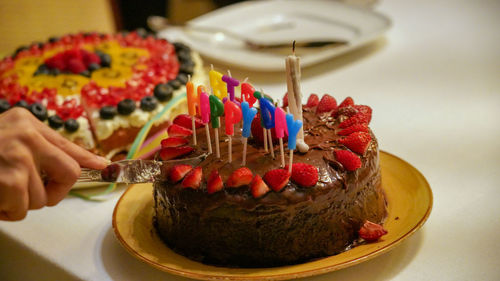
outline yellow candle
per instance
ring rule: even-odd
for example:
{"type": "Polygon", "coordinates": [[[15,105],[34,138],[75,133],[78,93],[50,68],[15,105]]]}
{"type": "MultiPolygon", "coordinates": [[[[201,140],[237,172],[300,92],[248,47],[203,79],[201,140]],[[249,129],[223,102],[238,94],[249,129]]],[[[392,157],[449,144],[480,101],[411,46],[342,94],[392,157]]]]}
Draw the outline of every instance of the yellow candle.
{"type": "Polygon", "coordinates": [[[227,89],[226,84],[222,79],[222,74],[214,70],[210,70],[209,73],[210,85],[212,89],[214,95],[218,97],[221,100],[226,97],[227,97],[227,89]]]}

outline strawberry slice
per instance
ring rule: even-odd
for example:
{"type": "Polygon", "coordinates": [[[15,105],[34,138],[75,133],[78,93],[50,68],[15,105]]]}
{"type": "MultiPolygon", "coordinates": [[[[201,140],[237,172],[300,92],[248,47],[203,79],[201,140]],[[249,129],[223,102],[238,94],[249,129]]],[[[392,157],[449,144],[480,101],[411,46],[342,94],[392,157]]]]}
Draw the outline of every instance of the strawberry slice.
{"type": "Polygon", "coordinates": [[[286,93],[283,98],[283,106],[281,107],[287,107],[288,105],[288,93],[286,93]]]}
{"type": "Polygon", "coordinates": [[[371,107],[370,107],[366,105],[354,105],[354,107],[358,112],[366,115],[367,117],[368,122],[366,123],[370,123],[372,115],[372,111],[371,107]]]}
{"type": "Polygon", "coordinates": [[[170,181],[174,183],[178,182],[179,181],[185,177],[192,169],[192,167],[191,165],[183,164],[178,164],[180,165],[176,165],[170,170],[169,177],[170,181]]]}
{"type": "Polygon", "coordinates": [[[279,191],[288,184],[290,176],[290,174],[287,170],[281,169],[273,169],[275,170],[268,171],[264,176],[264,181],[275,191],[279,191]]]}
{"type": "MultiPolygon", "coordinates": [[[[291,177],[292,181],[299,185],[303,187],[310,187],[315,186],[318,181],[318,169],[314,166],[309,164],[303,163],[294,163],[292,166],[292,172],[291,177]]],[[[284,169],[288,171],[288,165],[286,165],[284,169]]]]}
{"type": "Polygon", "coordinates": [[[253,197],[256,198],[258,198],[266,194],[270,191],[269,187],[267,185],[259,175],[256,175],[252,181],[250,187],[251,192],[253,197]]]}
{"type": "Polygon", "coordinates": [[[189,142],[189,140],[184,138],[176,137],[168,137],[170,138],[163,139],[161,142],[161,147],[177,147],[185,145],[189,142]]]}
{"type": "Polygon", "coordinates": [[[307,102],[307,104],[303,107],[314,107],[318,105],[320,101],[319,102],[319,97],[315,94],[311,94],[308,99],[307,102]]]}
{"type": "Polygon", "coordinates": [[[362,164],[360,159],[359,156],[354,153],[350,151],[344,150],[335,150],[334,152],[336,160],[341,163],[345,169],[349,171],[353,171],[361,167],[362,164]]]}
{"type": "Polygon", "coordinates": [[[251,170],[246,167],[242,167],[234,171],[230,176],[226,182],[227,187],[239,187],[245,185],[249,185],[251,182],[253,178],[253,174],[252,174],[251,170]]]}
{"type": "Polygon", "coordinates": [[[348,97],[347,97],[342,101],[338,107],[341,108],[349,106],[354,106],[354,102],[352,98],[350,96],[348,97]]]}
{"type": "MultiPolygon", "coordinates": [[[[174,118],[173,123],[188,129],[192,129],[192,120],[190,115],[186,114],[180,114],[174,118]]],[[[200,119],[195,117],[195,126],[196,128],[200,128],[204,126],[204,125],[200,119]]]]}
{"type": "Polygon", "coordinates": [[[377,240],[388,233],[381,225],[371,222],[367,220],[363,225],[358,232],[359,236],[365,240],[369,242],[375,241],[377,240]]]}
{"type": "Polygon", "coordinates": [[[354,115],[346,120],[340,123],[339,126],[341,128],[346,128],[351,126],[355,124],[369,124],[370,120],[371,120],[371,116],[369,116],[363,113],[359,112],[354,115]]]}
{"type": "Polygon", "coordinates": [[[355,124],[338,132],[337,134],[341,136],[346,136],[351,134],[355,132],[364,132],[368,133],[369,131],[369,129],[367,125],[365,124],[355,124]]]}
{"type": "Polygon", "coordinates": [[[340,143],[344,145],[352,151],[362,155],[365,153],[371,140],[371,136],[369,133],[365,132],[354,132],[346,137],[339,140],[339,144],[340,143]]]}
{"type": "Polygon", "coordinates": [[[161,159],[165,161],[168,160],[174,159],[188,154],[195,150],[193,148],[189,146],[183,146],[179,147],[162,147],[159,153],[161,159]]]}
{"type": "Polygon", "coordinates": [[[317,113],[320,113],[332,111],[336,109],[337,107],[337,103],[334,97],[331,96],[327,94],[325,94],[320,101],[316,110],[317,113]]]}
{"type": "Polygon", "coordinates": [[[178,125],[177,124],[173,124],[169,126],[167,130],[169,137],[187,137],[192,135],[192,130],[186,128],[178,125]]]}
{"type": "Polygon", "coordinates": [[[200,167],[196,167],[196,168],[190,171],[186,176],[182,182],[182,187],[187,188],[198,189],[200,187],[202,178],[202,168],[200,167]]]}
{"type": "Polygon", "coordinates": [[[224,186],[223,183],[222,179],[217,170],[213,170],[210,175],[207,181],[207,190],[208,194],[211,194],[216,192],[222,190],[224,186]]]}

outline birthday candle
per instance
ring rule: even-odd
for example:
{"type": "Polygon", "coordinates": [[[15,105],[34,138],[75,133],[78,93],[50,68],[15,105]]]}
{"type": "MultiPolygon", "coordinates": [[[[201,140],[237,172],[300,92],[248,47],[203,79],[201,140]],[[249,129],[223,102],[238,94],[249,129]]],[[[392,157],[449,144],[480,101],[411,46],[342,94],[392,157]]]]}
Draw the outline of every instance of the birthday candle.
{"type": "Polygon", "coordinates": [[[227,87],[227,91],[229,94],[229,100],[233,101],[234,103],[235,99],[235,87],[239,85],[239,81],[236,79],[228,75],[223,75],[222,77],[222,81],[226,82],[227,87]]]}
{"type": "Polygon", "coordinates": [[[242,165],[245,166],[246,164],[246,157],[247,145],[248,137],[250,136],[251,124],[257,112],[257,109],[250,107],[248,102],[245,101],[241,103],[241,107],[243,118],[243,128],[242,132],[243,140],[243,154],[242,165]]]}
{"type": "Polygon", "coordinates": [[[288,130],[288,149],[290,150],[289,169],[290,174],[291,172],[293,161],[293,151],[296,147],[296,142],[297,134],[300,130],[302,126],[302,120],[294,120],[294,118],[292,114],[286,114],[286,119],[288,130]]]}
{"type": "Polygon", "coordinates": [[[193,143],[196,147],[197,143],[195,122],[196,108],[198,104],[199,106],[199,100],[197,95],[195,94],[194,87],[193,83],[190,81],[190,77],[189,76],[189,80],[186,84],[187,101],[188,105],[188,111],[192,121],[193,141],[193,143]]]}
{"type": "Polygon", "coordinates": [[[221,100],[225,97],[227,96],[227,90],[225,82],[222,79],[223,75],[220,73],[212,69],[212,70],[209,71],[209,75],[210,85],[212,89],[213,94],[219,98],[221,100]]]}
{"type": "Polygon", "coordinates": [[[209,97],[210,107],[211,123],[214,130],[215,135],[216,153],[217,158],[220,158],[219,140],[218,133],[218,129],[220,126],[219,117],[223,115],[224,111],[224,106],[222,103],[222,101],[215,96],[214,95],[210,95],[209,97]]]}
{"type": "Polygon", "coordinates": [[[241,110],[238,105],[229,100],[224,104],[225,118],[225,128],[226,134],[228,137],[229,143],[228,147],[229,151],[229,163],[233,162],[232,161],[232,138],[231,138],[234,133],[234,124],[240,122],[242,118],[242,114],[241,110]]]}
{"type": "MultiPolygon", "coordinates": [[[[263,129],[263,133],[264,149],[266,153],[268,151],[267,144],[267,131],[265,127],[264,122],[262,111],[262,110],[261,108],[260,122],[263,129]]],[[[260,99],[262,98],[262,94],[258,91],[254,91],[253,95],[256,100],[259,100],[259,106],[262,108],[262,107],[260,104],[260,99]]]]}
{"type": "Polygon", "coordinates": [[[208,124],[210,120],[210,107],[209,96],[208,94],[204,92],[200,92],[199,96],[200,100],[200,113],[202,121],[205,125],[205,127],[207,139],[208,150],[210,154],[212,153],[211,136],[210,137],[209,126],[208,124]]]}
{"type": "Polygon", "coordinates": [[[253,107],[254,103],[258,100],[257,99],[254,95],[255,90],[253,86],[251,84],[247,83],[242,83],[241,86],[241,90],[242,98],[244,98],[244,100],[248,102],[250,107],[253,107]]]}
{"type": "Polygon", "coordinates": [[[260,98],[259,101],[261,108],[261,114],[263,118],[264,125],[267,131],[269,146],[271,153],[271,155],[274,159],[274,149],[272,141],[271,128],[274,128],[275,124],[275,106],[268,100],[264,98],[260,98]]]}
{"type": "Polygon", "coordinates": [[[277,107],[275,111],[275,129],[276,135],[279,140],[280,145],[281,163],[282,167],[286,166],[285,165],[284,155],[283,140],[284,135],[285,131],[288,135],[288,132],[285,113],[284,112],[281,107],[277,107]]]}

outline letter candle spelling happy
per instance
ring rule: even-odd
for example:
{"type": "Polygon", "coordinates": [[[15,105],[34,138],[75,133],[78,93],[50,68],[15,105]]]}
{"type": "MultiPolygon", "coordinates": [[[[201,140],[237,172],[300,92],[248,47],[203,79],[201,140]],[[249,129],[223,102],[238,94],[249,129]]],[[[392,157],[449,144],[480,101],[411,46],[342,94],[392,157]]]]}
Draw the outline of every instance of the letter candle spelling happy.
{"type": "Polygon", "coordinates": [[[206,134],[207,138],[208,151],[211,155],[212,151],[211,137],[210,134],[209,130],[210,112],[210,106],[209,95],[206,93],[202,91],[199,96],[200,98],[200,109],[201,119],[202,121],[205,125],[206,134]]]}
{"type": "Polygon", "coordinates": [[[228,99],[224,105],[225,117],[225,131],[229,141],[228,148],[229,159],[228,162],[231,163],[232,161],[232,137],[234,134],[234,124],[238,123],[241,121],[242,117],[242,113],[240,107],[233,102],[229,100],[228,99]]]}
{"type": "Polygon", "coordinates": [[[213,65],[211,65],[211,70],[209,71],[209,75],[210,85],[212,89],[212,93],[216,96],[221,100],[227,97],[227,89],[226,84],[222,79],[223,75],[213,69],[213,65]]]}
{"type": "Polygon", "coordinates": [[[246,166],[246,161],[247,145],[248,137],[250,136],[251,124],[257,112],[257,109],[250,107],[248,102],[246,101],[245,101],[241,103],[241,107],[243,118],[243,128],[242,132],[243,140],[243,153],[242,166],[246,166]]]}

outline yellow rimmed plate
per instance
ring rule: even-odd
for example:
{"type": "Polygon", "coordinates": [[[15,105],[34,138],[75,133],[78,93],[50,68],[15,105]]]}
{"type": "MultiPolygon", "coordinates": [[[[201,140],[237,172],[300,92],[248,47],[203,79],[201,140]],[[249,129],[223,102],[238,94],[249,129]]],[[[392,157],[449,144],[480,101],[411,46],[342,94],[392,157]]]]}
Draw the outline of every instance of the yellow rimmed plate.
{"type": "Polygon", "coordinates": [[[281,267],[249,269],[241,268],[229,268],[212,266],[193,261],[172,251],[161,240],[152,226],[153,207],[152,184],[132,185],[121,197],[114,210],[113,217],[113,228],[116,236],[123,246],[135,257],[160,270],[186,277],[204,280],[278,280],[311,276],[325,273],[348,267],[366,261],[390,250],[410,236],[424,224],[431,212],[433,201],[431,188],[421,173],[407,162],[387,152],[380,152],[380,163],[382,171],[382,185],[388,201],[388,217],[384,225],[389,233],[377,242],[358,246],[341,254],[301,264],[281,267]]]}

